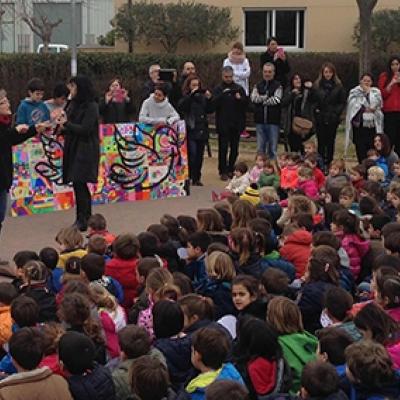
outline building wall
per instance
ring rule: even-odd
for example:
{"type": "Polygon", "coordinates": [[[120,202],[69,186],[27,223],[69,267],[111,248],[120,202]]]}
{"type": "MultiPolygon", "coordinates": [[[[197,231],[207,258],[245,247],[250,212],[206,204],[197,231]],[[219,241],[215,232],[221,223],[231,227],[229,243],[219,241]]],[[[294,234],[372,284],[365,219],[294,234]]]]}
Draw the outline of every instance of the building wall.
{"type": "MultiPolygon", "coordinates": [[[[353,27],[358,20],[358,8],[355,0],[252,0],[200,0],[206,4],[230,7],[234,25],[239,27],[241,31],[238,40],[244,42],[244,9],[252,9],[256,10],[267,9],[304,9],[304,50],[318,52],[326,51],[339,52],[349,52],[354,51],[352,44],[353,27]]],[[[227,44],[222,43],[211,49],[189,46],[184,44],[179,47],[179,53],[190,53],[207,50],[211,52],[225,52],[228,48],[227,44]]],[[[141,45],[135,45],[135,52],[163,52],[163,49],[159,43],[153,43],[149,46],[141,45]]],[[[400,7],[400,0],[379,0],[376,10],[388,8],[396,9],[400,7]]],[[[126,43],[118,42],[116,48],[120,51],[127,51],[126,43]]],[[[116,8],[124,4],[127,0],[114,0],[116,8]]],[[[246,49],[252,51],[262,50],[262,48],[251,48],[246,49]]],[[[166,3],[174,0],[156,0],[162,3],[166,3]]]]}

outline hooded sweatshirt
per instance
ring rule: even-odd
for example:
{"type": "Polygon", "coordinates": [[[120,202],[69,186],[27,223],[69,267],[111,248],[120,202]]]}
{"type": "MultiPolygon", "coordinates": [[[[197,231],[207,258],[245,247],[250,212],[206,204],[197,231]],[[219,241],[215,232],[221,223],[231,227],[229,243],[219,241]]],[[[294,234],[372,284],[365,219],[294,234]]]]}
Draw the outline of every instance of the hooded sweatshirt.
{"type": "Polygon", "coordinates": [[[29,98],[24,99],[18,107],[16,114],[16,124],[26,124],[30,126],[35,125],[38,123],[48,121],[50,120],[50,113],[48,108],[44,102],[34,102],[29,98]]]}
{"type": "Polygon", "coordinates": [[[287,237],[284,244],[280,249],[280,253],[282,257],[293,264],[296,270],[296,278],[299,278],[303,276],[310,256],[311,250],[312,237],[311,233],[303,229],[299,229],[287,237]]]}
{"type": "Polygon", "coordinates": [[[302,371],[304,367],[308,362],[316,359],[316,353],[318,342],[317,338],[309,333],[305,331],[301,332],[279,336],[278,340],[283,352],[284,357],[292,371],[292,385],[289,393],[296,393],[300,388],[301,384],[300,380],[302,371]]]}
{"type": "Polygon", "coordinates": [[[169,102],[168,98],[166,98],[161,102],[156,102],[154,99],[154,94],[151,94],[150,97],[143,102],[139,115],[139,122],[150,124],[172,124],[180,119],[179,115],[172,105],[169,102]]]}
{"type": "Polygon", "coordinates": [[[317,200],[319,196],[318,188],[317,184],[314,179],[307,179],[307,180],[299,182],[298,183],[298,189],[302,190],[304,192],[306,196],[313,200],[317,200]]]}
{"type": "Polygon", "coordinates": [[[204,400],[206,396],[205,395],[205,391],[208,386],[212,383],[217,380],[226,380],[235,381],[244,385],[244,382],[240,374],[234,366],[230,363],[225,363],[220,369],[207,372],[199,374],[197,377],[190,381],[186,388],[186,392],[189,393],[191,400],[204,400]]]}

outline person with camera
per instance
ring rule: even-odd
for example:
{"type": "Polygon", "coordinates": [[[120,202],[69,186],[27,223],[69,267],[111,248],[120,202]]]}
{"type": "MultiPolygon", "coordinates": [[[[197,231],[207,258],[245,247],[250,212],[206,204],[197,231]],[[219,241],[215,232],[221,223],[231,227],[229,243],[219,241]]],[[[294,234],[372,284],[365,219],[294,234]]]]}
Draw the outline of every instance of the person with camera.
{"type": "Polygon", "coordinates": [[[203,163],[204,150],[208,140],[209,134],[207,114],[213,112],[212,95],[209,90],[205,90],[202,86],[200,78],[195,75],[189,75],[185,81],[183,87],[183,97],[180,99],[178,109],[181,115],[183,115],[186,124],[188,149],[189,167],[189,175],[193,186],[203,186],[201,179],[201,171],[203,163]]]}
{"type": "Polygon", "coordinates": [[[360,84],[350,91],[347,102],[346,121],[346,141],[345,146],[347,150],[350,138],[355,144],[358,162],[361,163],[367,156],[367,151],[374,147],[374,138],[376,134],[383,133],[383,127],[382,98],[380,90],[376,87],[372,87],[373,79],[371,74],[365,73],[361,76],[360,84]]]}
{"type": "Polygon", "coordinates": [[[100,115],[104,124],[117,123],[129,122],[134,112],[132,102],[127,90],[123,86],[121,79],[116,77],[109,82],[108,89],[104,96],[100,99],[99,108],[100,115]]]}
{"type": "Polygon", "coordinates": [[[242,86],[235,83],[233,79],[234,73],[233,68],[229,66],[222,67],[222,83],[215,88],[213,92],[213,102],[216,114],[215,117],[216,127],[216,131],[218,135],[218,168],[221,180],[226,181],[233,176],[234,167],[237,158],[240,139],[240,132],[242,132],[245,126],[245,115],[248,102],[245,91],[242,86]]]}
{"type": "Polygon", "coordinates": [[[267,154],[270,159],[276,159],[280,125],[281,111],[282,87],[279,81],[275,80],[275,66],[271,63],[266,63],[263,68],[263,80],[254,86],[251,96],[251,100],[254,105],[254,117],[256,125],[257,145],[257,152],[265,155],[268,147],[268,152],[267,154]]]}
{"type": "Polygon", "coordinates": [[[288,141],[288,144],[291,152],[303,152],[303,142],[311,136],[314,130],[315,124],[313,120],[313,92],[311,80],[302,77],[298,74],[294,74],[291,79],[289,84],[285,91],[281,102],[282,112],[282,117],[281,119],[285,137],[288,141]]]}
{"type": "Polygon", "coordinates": [[[387,67],[387,71],[382,73],[379,78],[378,86],[381,91],[383,100],[384,124],[385,132],[389,137],[391,142],[394,146],[397,153],[400,153],[400,56],[394,56],[390,58],[387,67]]]}

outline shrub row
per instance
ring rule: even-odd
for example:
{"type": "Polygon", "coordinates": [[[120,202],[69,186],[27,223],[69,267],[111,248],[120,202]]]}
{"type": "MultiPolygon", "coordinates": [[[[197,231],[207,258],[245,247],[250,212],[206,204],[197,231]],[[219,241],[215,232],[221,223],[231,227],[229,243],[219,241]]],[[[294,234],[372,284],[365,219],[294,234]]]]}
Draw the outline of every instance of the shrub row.
{"type": "MultiPolygon", "coordinates": [[[[227,56],[222,54],[172,55],[158,55],[154,54],[134,55],[119,53],[108,54],[102,53],[91,53],[89,54],[79,54],[78,63],[78,73],[87,74],[93,79],[99,94],[104,92],[110,79],[115,76],[121,76],[125,82],[125,86],[131,90],[136,101],[135,107],[139,108],[140,94],[143,83],[147,78],[148,65],[158,62],[164,67],[180,69],[185,60],[193,60],[206,86],[213,88],[220,80],[220,70],[223,60],[227,56]]],[[[59,55],[15,54],[0,55],[0,83],[7,91],[14,108],[22,98],[26,96],[26,83],[31,77],[36,76],[43,78],[46,84],[46,95],[50,96],[54,84],[59,81],[66,80],[70,74],[70,63],[69,54],[64,53],[59,55]]],[[[314,80],[317,76],[323,62],[330,61],[336,65],[339,75],[348,90],[358,82],[358,55],[353,53],[290,53],[291,72],[297,72],[314,80]]],[[[260,79],[261,75],[258,53],[252,53],[248,55],[253,69],[251,80],[251,85],[260,79]]],[[[373,60],[372,72],[376,76],[385,68],[386,60],[381,57],[373,60]]]]}

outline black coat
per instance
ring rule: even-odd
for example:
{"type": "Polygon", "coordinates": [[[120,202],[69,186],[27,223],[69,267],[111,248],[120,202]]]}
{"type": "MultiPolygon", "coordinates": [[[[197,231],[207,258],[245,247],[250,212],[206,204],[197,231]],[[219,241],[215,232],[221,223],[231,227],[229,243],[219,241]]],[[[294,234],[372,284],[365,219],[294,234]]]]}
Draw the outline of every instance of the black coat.
{"type": "Polygon", "coordinates": [[[34,287],[30,288],[26,287],[21,289],[21,293],[22,293],[31,298],[38,304],[39,308],[39,320],[38,322],[42,323],[52,321],[58,321],[56,313],[57,312],[56,299],[54,294],[49,291],[46,287],[40,287],[42,286],[34,287]]]}
{"type": "Polygon", "coordinates": [[[274,61],[274,54],[271,53],[267,51],[262,53],[260,57],[260,66],[262,70],[264,65],[266,62],[271,63],[275,66],[275,79],[279,81],[284,88],[287,84],[287,75],[290,71],[290,67],[287,55],[286,56],[286,60],[284,61],[279,58],[274,61]]]}
{"type": "Polygon", "coordinates": [[[20,144],[26,140],[34,136],[36,132],[34,125],[30,127],[27,133],[21,134],[16,131],[15,128],[11,128],[9,125],[0,124],[0,190],[9,190],[12,184],[13,176],[12,148],[12,146],[20,144]]]}
{"type": "Polygon", "coordinates": [[[213,102],[216,114],[215,116],[217,133],[223,132],[225,128],[235,128],[239,132],[243,130],[245,126],[246,113],[248,102],[244,89],[239,85],[235,83],[228,85],[224,82],[213,90],[213,102]],[[235,94],[239,93],[241,97],[240,99],[236,99],[235,94]]]}
{"type": "Polygon", "coordinates": [[[213,112],[213,105],[211,99],[207,99],[203,93],[197,91],[197,92],[186,95],[181,98],[178,105],[178,111],[184,118],[186,125],[188,139],[202,141],[207,141],[209,136],[209,132],[207,114],[213,112]]]}
{"type": "Polygon", "coordinates": [[[92,372],[86,374],[81,376],[77,375],[74,375],[67,378],[69,389],[74,400],[115,400],[115,389],[111,373],[108,369],[100,365],[96,365],[92,372]]]}
{"type": "MultiPolygon", "coordinates": [[[[262,103],[253,103],[254,109],[254,120],[256,124],[267,124],[280,125],[281,113],[281,107],[280,102],[274,105],[265,105],[262,103]]],[[[268,95],[268,97],[274,96],[275,92],[280,88],[282,89],[281,85],[279,81],[274,79],[275,80],[268,81],[264,80],[258,83],[256,86],[259,95],[268,95]]]]}
{"type": "Polygon", "coordinates": [[[315,115],[316,119],[319,124],[329,125],[334,124],[338,125],[340,123],[341,115],[344,110],[346,106],[347,99],[345,90],[342,85],[336,83],[331,91],[325,90],[321,84],[314,88],[315,110],[315,115]]]}
{"type": "Polygon", "coordinates": [[[65,137],[63,165],[63,180],[65,184],[72,182],[87,182],[96,183],[98,176],[99,159],[100,155],[98,126],[99,112],[97,103],[93,101],[79,104],[72,100],[67,109],[68,122],[64,126],[63,133],[65,137]]]}
{"type": "Polygon", "coordinates": [[[100,115],[104,124],[119,123],[129,122],[133,120],[134,108],[131,99],[121,103],[110,101],[106,104],[104,97],[100,99],[99,105],[99,109],[100,115]]]}

